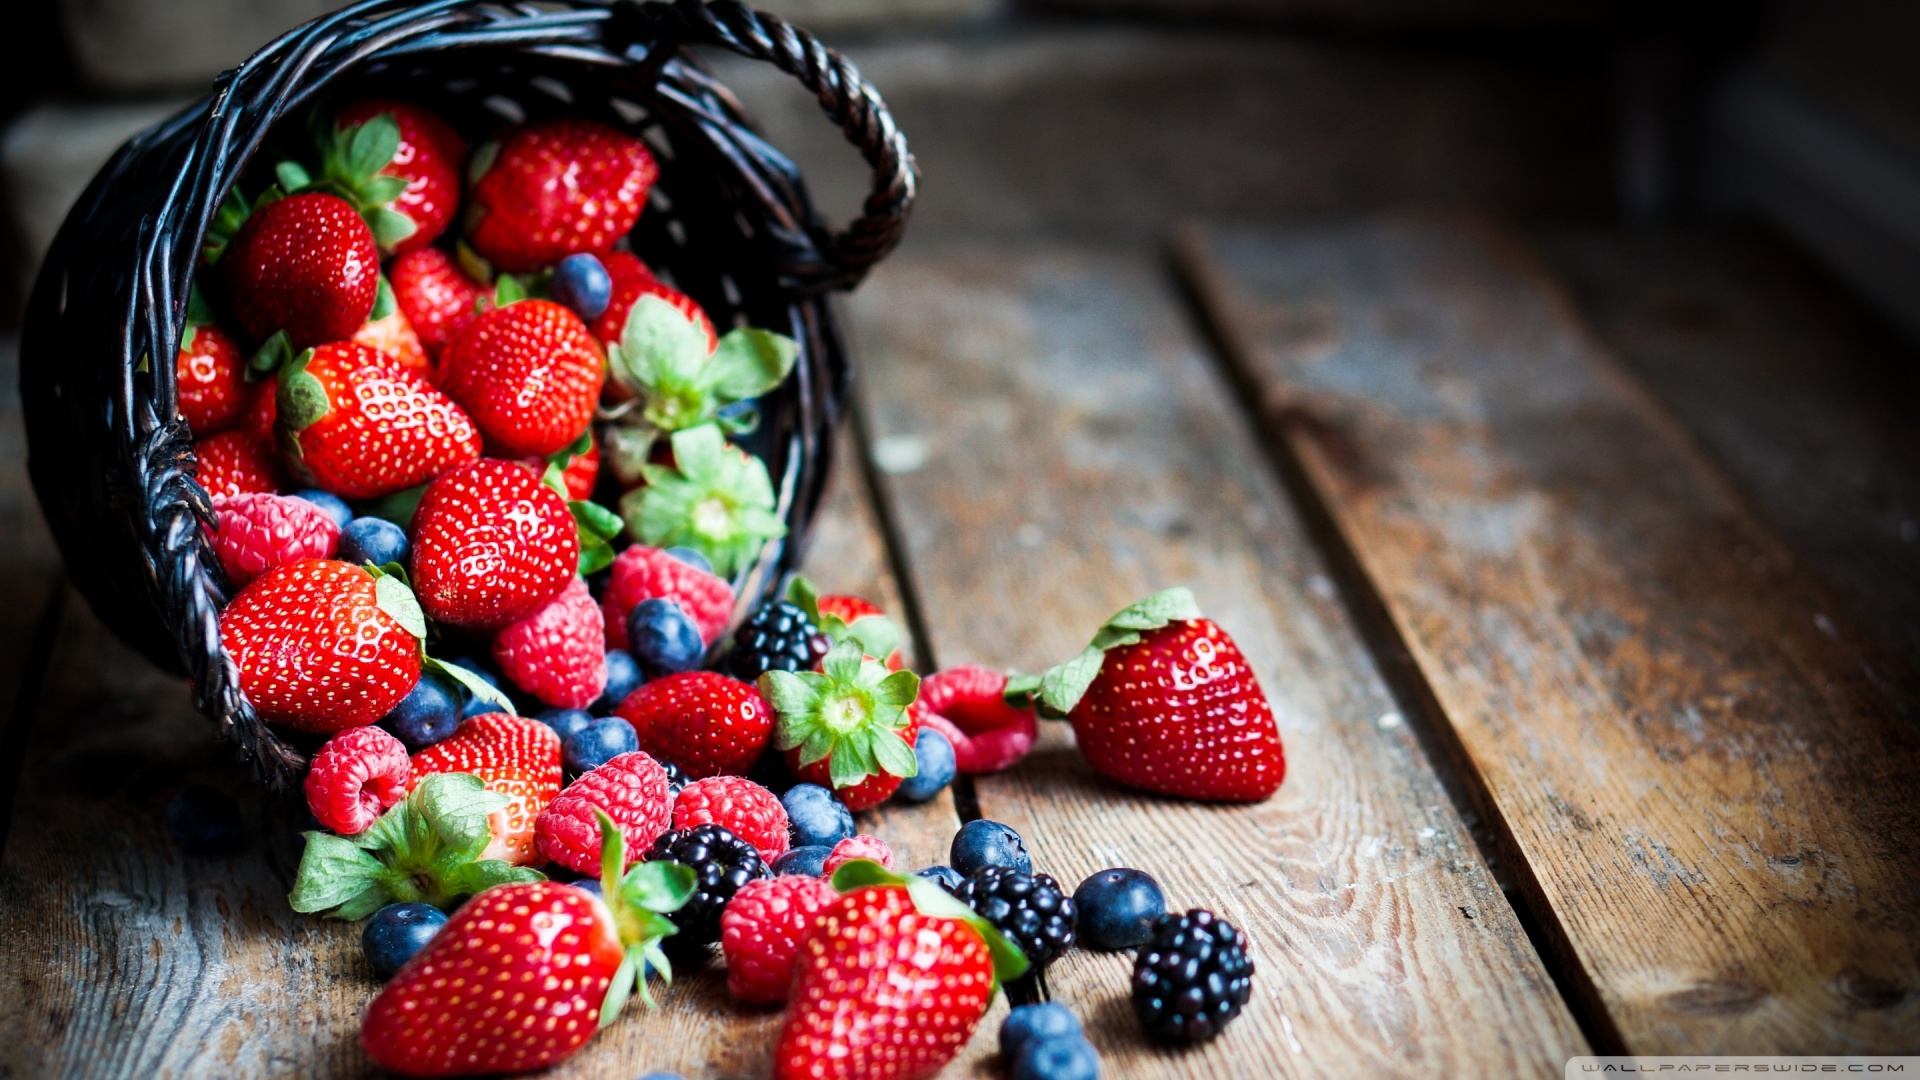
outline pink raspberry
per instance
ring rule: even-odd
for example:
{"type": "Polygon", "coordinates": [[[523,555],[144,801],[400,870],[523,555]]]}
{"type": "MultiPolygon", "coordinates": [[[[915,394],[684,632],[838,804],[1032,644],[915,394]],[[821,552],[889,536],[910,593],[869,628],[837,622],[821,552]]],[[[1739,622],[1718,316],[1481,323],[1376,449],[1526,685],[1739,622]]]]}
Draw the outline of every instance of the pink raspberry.
{"type": "Polygon", "coordinates": [[[829,878],[842,864],[858,859],[869,859],[890,870],[894,868],[894,854],[885,842],[871,835],[859,834],[838,842],[824,861],[823,874],[829,878]]]}
{"type": "Polygon", "coordinates": [[[786,1001],[800,947],[822,909],[836,900],[839,894],[824,880],[799,874],[751,881],[739,889],[725,907],[720,917],[721,943],[728,976],[728,991],[736,1000],[768,1005],[786,1001]]]}
{"type": "Polygon", "coordinates": [[[584,709],[595,701],[605,688],[607,672],[601,609],[595,604],[584,580],[576,576],[561,592],[539,610],[497,632],[493,646],[494,657],[508,678],[543,702],[554,707],[584,709]]]}
{"type": "Polygon", "coordinates": [[[638,861],[658,836],[667,830],[672,802],[666,770],[652,757],[641,750],[616,756],[568,785],[537,817],[534,824],[535,842],[539,854],[576,872],[599,877],[601,864],[601,832],[594,810],[604,811],[621,829],[625,838],[628,865],[638,861]]]}
{"type": "Polygon", "coordinates": [[[957,771],[968,775],[1000,771],[1021,760],[1031,748],[1036,736],[1036,718],[1032,708],[1015,708],[1003,700],[1007,679],[1003,673],[976,665],[964,665],[931,675],[921,683],[919,695],[912,708],[922,724],[945,735],[954,748],[957,771]]]}
{"type": "Polygon", "coordinates": [[[237,590],[270,568],[304,559],[328,559],[336,553],[340,530],[322,509],[304,499],[265,493],[248,493],[214,498],[213,504],[218,516],[218,525],[209,536],[223,568],[237,590]]]}
{"type": "Polygon", "coordinates": [[[672,825],[677,830],[708,823],[722,824],[737,836],[753,844],[768,863],[789,849],[789,821],[781,801],[767,788],[741,777],[724,775],[698,780],[683,788],[673,806],[672,825]]]}
{"type": "Polygon", "coordinates": [[[380,728],[368,726],[341,730],[326,742],[314,758],[303,784],[310,811],[323,826],[343,835],[356,835],[368,829],[382,813],[404,799],[412,785],[413,773],[406,748],[397,738],[380,728]]]}
{"type": "Polygon", "coordinates": [[[688,614],[701,634],[703,643],[709,647],[727,630],[735,600],[733,587],[723,579],[677,559],[662,550],[637,544],[623,551],[613,562],[602,602],[607,648],[627,649],[626,621],[633,607],[646,599],[665,598],[676,602],[688,614]]]}

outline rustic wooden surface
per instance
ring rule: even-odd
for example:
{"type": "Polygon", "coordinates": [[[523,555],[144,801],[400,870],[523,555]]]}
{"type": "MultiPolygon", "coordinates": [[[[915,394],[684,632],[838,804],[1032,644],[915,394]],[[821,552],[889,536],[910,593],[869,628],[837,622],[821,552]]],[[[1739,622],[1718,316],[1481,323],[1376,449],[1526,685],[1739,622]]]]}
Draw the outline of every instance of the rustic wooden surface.
{"type": "Polygon", "coordinates": [[[1920,1049],[1920,899],[1914,886],[1920,837],[1920,739],[1885,685],[1873,679],[1845,619],[1665,412],[1600,349],[1533,256],[1504,232],[1463,222],[1403,221],[1269,233],[1189,234],[1184,261],[1234,358],[1384,607],[1493,807],[1548,936],[1564,945],[1586,999],[1634,1052],[1880,1052],[1920,1049]]]}
{"type": "Polygon", "coordinates": [[[1052,996],[1074,1004],[1115,1076],[1248,1075],[1322,1076],[1549,1075],[1586,1046],[1340,608],[1329,581],[1150,258],[1133,249],[1048,253],[975,250],[896,259],[849,304],[882,483],[940,665],[970,662],[1033,670],[1076,652],[1108,614],[1156,588],[1186,583],[1242,646],[1275,703],[1291,771],[1277,798],[1255,807],[1207,806],[1139,795],[1096,779],[1078,758],[1065,725],[1051,725],[1037,752],[1011,772],[977,782],[982,815],[1011,824],[1025,836],[1038,866],[1070,888],[1101,867],[1130,864],[1156,874],[1174,907],[1211,907],[1250,933],[1258,966],[1253,1004],[1217,1044],[1179,1054],[1148,1046],[1126,1004],[1130,956],[1071,952],[1049,974],[1052,996]]]}

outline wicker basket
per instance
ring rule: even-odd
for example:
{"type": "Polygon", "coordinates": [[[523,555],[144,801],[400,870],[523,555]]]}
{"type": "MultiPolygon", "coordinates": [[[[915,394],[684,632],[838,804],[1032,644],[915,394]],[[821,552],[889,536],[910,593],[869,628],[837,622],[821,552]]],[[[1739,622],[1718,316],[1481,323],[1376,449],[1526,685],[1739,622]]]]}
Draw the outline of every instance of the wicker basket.
{"type": "Polygon", "coordinates": [[[449,0],[419,4],[370,0],[304,25],[219,78],[210,97],[128,142],[96,176],[63,225],[41,269],[23,329],[22,382],[33,484],[72,579],[105,624],[156,663],[191,676],[195,702],[268,783],[283,788],[302,775],[306,756],[252,713],[221,643],[218,618],[229,588],[201,526],[212,518],[208,497],[195,481],[190,431],[178,416],[173,363],[201,237],[229,186],[269,170],[277,124],[297,131],[316,96],[386,95],[423,103],[475,142],[511,121],[567,114],[602,120],[642,134],[663,164],[651,203],[630,238],[636,254],[698,301],[722,328],[739,321],[785,333],[801,344],[795,373],[761,402],[762,428],[752,447],[766,459],[790,533],[738,581],[742,598],[762,595],[797,561],[820,498],[846,396],[850,367],[825,293],[852,286],[900,237],[915,190],[914,165],[881,100],[852,66],[802,30],[733,2],[504,4],[449,0]],[[774,64],[804,83],[873,169],[873,187],[860,218],[837,234],[818,221],[793,164],[753,132],[736,102],[682,46],[713,45],[774,64]]]}

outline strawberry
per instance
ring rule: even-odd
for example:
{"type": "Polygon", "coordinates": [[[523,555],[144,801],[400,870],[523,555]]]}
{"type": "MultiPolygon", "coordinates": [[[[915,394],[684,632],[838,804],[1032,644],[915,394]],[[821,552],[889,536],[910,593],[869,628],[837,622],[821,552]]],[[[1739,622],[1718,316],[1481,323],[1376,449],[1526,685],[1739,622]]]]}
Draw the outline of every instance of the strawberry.
{"type": "Polygon", "coordinates": [[[184,333],[176,359],[177,404],[180,414],[196,436],[203,437],[214,434],[234,425],[240,418],[248,400],[248,388],[244,379],[248,360],[237,340],[225,330],[214,324],[190,324],[184,333]]]}
{"type": "Polygon", "coordinates": [[[630,532],[639,542],[661,548],[685,546],[706,557],[717,575],[727,579],[757,563],[768,540],[786,535],[786,526],[776,513],[773,487],[764,461],[727,442],[718,424],[706,423],[674,433],[671,439],[673,465],[646,464],[639,469],[645,485],[623,495],[619,508],[630,532]]]}
{"type": "Polygon", "coordinates": [[[654,432],[674,433],[712,422],[733,433],[752,429],[758,417],[748,404],[743,413],[740,404],[770,391],[786,379],[799,355],[796,341],[770,331],[747,327],[736,328],[716,342],[704,315],[695,319],[671,300],[647,291],[634,300],[619,337],[607,346],[611,404],[638,399],[628,410],[654,432]]]}
{"type": "Polygon", "coordinates": [[[521,463],[545,479],[550,465],[557,468],[560,485],[565,487],[564,494],[569,501],[586,500],[590,498],[598,477],[600,456],[598,444],[590,431],[573,445],[546,459],[535,457],[521,459],[521,463]]]}
{"type": "Polygon", "coordinates": [[[669,815],[673,801],[668,774],[658,761],[641,751],[617,755],[570,784],[535,820],[535,843],[542,857],[582,874],[597,876],[602,872],[598,815],[603,814],[614,821],[622,832],[630,862],[637,861],[669,826],[669,815]]]}
{"type": "Polygon", "coordinates": [[[273,567],[304,559],[326,559],[334,556],[340,531],[325,511],[303,499],[266,493],[250,493],[216,498],[213,505],[218,515],[218,527],[210,532],[210,539],[231,584],[239,588],[273,567]]]}
{"type": "Polygon", "coordinates": [[[630,611],[643,600],[661,598],[674,601],[692,620],[709,648],[726,631],[735,602],[735,592],[729,582],[656,548],[636,543],[623,551],[614,560],[602,600],[608,649],[627,649],[626,623],[630,611]]]}
{"type": "Polygon", "coordinates": [[[462,166],[466,150],[464,140],[440,118],[420,107],[385,99],[361,99],[339,109],[334,130],[321,147],[322,183],[346,192],[365,217],[383,254],[399,255],[425,248],[443,233],[458,209],[462,166]]]}
{"type": "Polygon", "coordinates": [[[442,773],[470,773],[481,778],[488,789],[508,796],[510,802],[490,814],[491,839],[482,852],[482,858],[499,859],[520,867],[538,862],[534,841],[535,821],[560,792],[563,773],[560,735],[541,722],[501,713],[487,713],[464,721],[452,736],[415,754],[411,762],[416,777],[442,773]]]}
{"type": "Polygon", "coordinates": [[[918,774],[914,751],[919,727],[909,708],[917,696],[919,680],[911,671],[889,672],[878,661],[864,657],[858,642],[844,641],[830,648],[819,672],[768,671],[760,677],[759,687],[778,715],[771,745],[784,753],[789,769],[800,782],[828,785],[849,809],[857,811],[876,805],[892,794],[902,779],[918,774]]]}
{"type": "Polygon", "coordinates": [[[196,478],[209,495],[216,498],[258,492],[278,493],[287,487],[285,476],[271,442],[260,438],[250,430],[242,428],[223,432],[195,440],[194,449],[196,478]]]}
{"type": "Polygon", "coordinates": [[[728,993],[736,1000],[756,1004],[774,1004],[786,1002],[801,944],[813,927],[820,912],[839,897],[837,892],[823,879],[799,874],[749,881],[728,902],[720,917],[721,944],[726,966],[728,993]]]}
{"type": "Polygon", "coordinates": [[[698,825],[712,823],[724,826],[736,836],[754,845],[764,860],[769,863],[789,849],[789,820],[782,803],[770,790],[741,776],[714,776],[690,782],[680,791],[672,806],[672,828],[690,829],[698,825]]]}
{"type": "Polygon", "coordinates": [[[513,1073],[544,1068],[565,1059],[616,1018],[634,987],[651,1004],[644,976],[649,967],[670,980],[671,966],[659,943],[675,931],[663,914],[678,909],[693,891],[693,871],[674,863],[641,863],[621,877],[625,851],[617,826],[603,821],[604,899],[574,886],[545,882],[502,884],[481,893],[457,911],[445,926],[392,978],[370,1004],[360,1031],[360,1044],[379,1068],[413,1077],[513,1073]]]}
{"type": "Polygon", "coordinates": [[[386,811],[404,799],[412,785],[412,771],[405,747],[396,737],[377,727],[355,727],[336,733],[313,758],[303,785],[309,809],[323,826],[346,836],[364,832],[386,811]]]}
{"type": "Polygon", "coordinates": [[[436,248],[425,248],[398,256],[389,267],[389,278],[397,306],[410,323],[429,357],[436,359],[449,340],[476,317],[486,295],[485,287],[471,279],[450,256],[436,248]]]}
{"type": "Polygon", "coordinates": [[[555,597],[533,613],[497,632],[491,651],[504,674],[518,686],[546,704],[560,708],[585,709],[601,696],[607,677],[606,654],[602,614],[582,578],[575,576],[555,597]]]}
{"type": "Polygon", "coordinates": [[[249,584],[220,612],[221,643],[238,670],[240,688],[260,718],[304,731],[326,733],[371,724],[391,710],[417,683],[421,670],[420,640],[426,629],[413,596],[401,581],[341,562],[309,559],[273,567],[249,584]]]}
{"type": "Polygon", "coordinates": [[[801,608],[831,642],[851,641],[861,646],[864,655],[876,659],[886,656],[885,665],[890,670],[901,670],[903,659],[898,645],[905,636],[901,627],[870,602],[854,596],[819,596],[810,581],[803,576],[796,576],[789,584],[788,599],[801,608]]]}
{"type": "Polygon", "coordinates": [[[249,334],[262,341],[283,330],[294,350],[348,338],[365,321],[373,308],[378,288],[378,254],[369,228],[350,204],[331,194],[311,192],[288,196],[254,210],[224,253],[225,267],[235,315],[249,334]]]}
{"type": "Polygon", "coordinates": [[[278,377],[269,375],[252,388],[240,424],[243,429],[254,435],[272,448],[276,442],[275,424],[277,416],[278,377]]]}
{"type": "Polygon", "coordinates": [[[278,374],[276,428],[285,459],[302,481],[347,498],[377,498],[431,480],[480,456],[480,438],[465,414],[416,371],[410,370],[376,349],[352,342],[335,342],[304,351],[278,374]]]}
{"type": "Polygon", "coordinates": [[[660,281],[638,257],[626,251],[612,251],[600,258],[612,281],[609,305],[592,324],[592,331],[605,347],[611,348],[622,340],[629,314],[636,303],[642,296],[655,296],[665,301],[695,325],[704,339],[707,353],[711,354],[718,346],[718,337],[710,320],[702,308],[687,295],[660,281]]]}
{"type": "Polygon", "coordinates": [[[1101,628],[1086,651],[1043,674],[1009,681],[1008,695],[1035,695],[1044,713],[1070,717],[1079,747],[1096,773],[1120,783],[1168,795],[1213,801],[1260,802],[1275,793],[1285,777],[1284,751],[1268,700],[1239,649],[1224,629],[1202,616],[1190,591],[1179,588],[1159,592],[1118,613],[1101,628]]]}
{"type": "Polygon", "coordinates": [[[396,306],[384,315],[376,315],[355,332],[350,340],[373,348],[389,356],[402,367],[428,376],[432,370],[432,365],[421,342],[404,313],[396,306]]]}
{"type": "Polygon", "coordinates": [[[635,226],[659,169],[643,140],[600,122],[566,118],[519,126],[476,152],[467,223],[467,242],[499,269],[515,273],[541,269],[576,251],[603,255],[635,226]]]}
{"type": "Polygon", "coordinates": [[[755,686],[714,672],[694,671],[669,675],[640,686],[615,708],[615,713],[635,727],[641,748],[683,770],[692,779],[720,775],[745,775],[760,758],[773,724],[773,711],[755,686]]]}
{"type": "Polygon", "coordinates": [[[586,431],[598,400],[606,362],[598,343],[573,311],[547,300],[527,299],[487,311],[468,324],[449,344],[439,359],[439,385],[470,414],[494,451],[508,457],[545,457],[564,449],[586,431]]]}
{"type": "Polygon", "coordinates": [[[990,924],[928,880],[900,878],[866,861],[855,861],[834,874],[833,886],[844,894],[818,913],[813,931],[803,939],[796,962],[788,1013],[775,1046],[775,1080],[912,1080],[934,1075],[960,1052],[993,999],[999,978],[1014,978],[1026,970],[1025,960],[990,924]]]}
{"type": "Polygon", "coordinates": [[[1033,708],[1012,705],[1004,697],[1008,680],[1003,673],[975,665],[964,665],[931,675],[922,682],[919,697],[913,708],[923,725],[943,733],[954,748],[957,772],[970,775],[1004,770],[1024,757],[1034,744],[1037,726],[1033,708]]]}
{"type": "Polygon", "coordinates": [[[486,629],[509,624],[534,613],[560,592],[578,572],[581,546],[577,526],[565,500],[517,463],[484,458],[443,475],[427,487],[413,516],[411,574],[424,609],[436,621],[456,626],[486,629]]]}
{"type": "Polygon", "coordinates": [[[823,864],[823,872],[829,877],[842,866],[857,859],[869,860],[889,870],[895,868],[895,857],[890,847],[879,838],[864,834],[859,834],[839,841],[830,851],[823,864]]]}

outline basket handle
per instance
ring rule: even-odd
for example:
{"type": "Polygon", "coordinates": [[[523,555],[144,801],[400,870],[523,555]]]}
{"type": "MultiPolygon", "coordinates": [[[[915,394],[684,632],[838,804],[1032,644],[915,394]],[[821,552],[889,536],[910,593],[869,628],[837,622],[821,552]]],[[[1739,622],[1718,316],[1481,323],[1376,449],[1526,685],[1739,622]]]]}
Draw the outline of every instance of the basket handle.
{"type": "Polygon", "coordinates": [[[917,192],[918,169],[902,135],[876,89],[863,78],[853,63],[820,42],[813,34],[771,14],[759,12],[735,0],[647,0],[617,0],[615,14],[626,11],[639,21],[643,39],[719,46],[746,57],[770,63],[803,83],[872,169],[872,185],[860,216],[839,233],[823,232],[818,238],[827,266],[807,275],[815,288],[850,288],[899,242],[917,192]]]}

